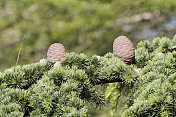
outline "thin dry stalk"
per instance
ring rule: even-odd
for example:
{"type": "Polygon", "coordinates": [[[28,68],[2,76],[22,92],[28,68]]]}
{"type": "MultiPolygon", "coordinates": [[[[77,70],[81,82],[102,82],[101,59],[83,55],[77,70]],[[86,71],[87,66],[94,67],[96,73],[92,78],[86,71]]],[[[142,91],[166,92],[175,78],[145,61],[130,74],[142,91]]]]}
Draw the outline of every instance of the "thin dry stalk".
{"type": "Polygon", "coordinates": [[[22,45],[24,40],[26,36],[24,35],[21,42],[20,48],[18,54],[18,56],[16,61],[16,65],[17,67],[18,63],[20,56],[22,45]]]}

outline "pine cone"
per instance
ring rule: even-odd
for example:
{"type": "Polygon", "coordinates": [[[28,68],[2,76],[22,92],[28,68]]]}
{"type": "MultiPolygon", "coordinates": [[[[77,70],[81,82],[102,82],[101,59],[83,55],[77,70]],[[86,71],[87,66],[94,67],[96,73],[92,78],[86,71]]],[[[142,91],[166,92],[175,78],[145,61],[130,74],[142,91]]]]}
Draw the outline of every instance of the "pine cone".
{"type": "Polygon", "coordinates": [[[47,58],[50,62],[55,63],[59,61],[61,61],[61,59],[65,57],[66,51],[65,53],[65,49],[63,45],[59,43],[55,43],[51,45],[48,50],[47,54],[47,58]]]}
{"type": "Polygon", "coordinates": [[[125,36],[121,36],[117,37],[114,41],[113,46],[113,52],[115,56],[116,56],[125,62],[125,63],[130,64],[133,62],[134,58],[134,48],[132,42],[125,36]]]}

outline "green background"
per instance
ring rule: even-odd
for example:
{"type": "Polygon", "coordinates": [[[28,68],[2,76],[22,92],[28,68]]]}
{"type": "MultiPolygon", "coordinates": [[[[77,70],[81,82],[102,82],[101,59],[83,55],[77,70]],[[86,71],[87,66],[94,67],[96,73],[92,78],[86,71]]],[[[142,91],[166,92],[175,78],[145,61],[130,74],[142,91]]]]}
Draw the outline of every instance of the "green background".
{"type": "Polygon", "coordinates": [[[129,37],[135,45],[141,40],[146,39],[151,39],[157,36],[167,36],[172,37],[175,33],[171,23],[170,27],[168,27],[170,19],[173,17],[176,10],[176,4],[175,0],[128,0],[56,0],[1,0],[0,3],[0,66],[1,70],[15,65],[22,38],[25,34],[25,39],[22,48],[20,56],[19,64],[21,65],[31,63],[38,61],[42,58],[46,58],[47,48],[53,43],[57,42],[62,43],[65,47],[67,52],[82,52],[88,55],[98,54],[99,55],[103,55],[108,52],[112,52],[112,47],[113,41],[117,36],[121,35],[125,35],[129,37]],[[153,16],[148,19],[145,18],[145,13],[153,14],[153,16]],[[167,31],[166,28],[169,28],[167,31]]]}

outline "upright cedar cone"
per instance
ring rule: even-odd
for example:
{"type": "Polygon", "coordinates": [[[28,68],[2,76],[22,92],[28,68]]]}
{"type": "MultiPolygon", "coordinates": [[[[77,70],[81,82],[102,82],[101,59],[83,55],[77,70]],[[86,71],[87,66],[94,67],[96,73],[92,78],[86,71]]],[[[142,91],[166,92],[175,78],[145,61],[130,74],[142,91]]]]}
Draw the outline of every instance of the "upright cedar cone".
{"type": "Polygon", "coordinates": [[[113,46],[113,54],[125,62],[125,63],[130,64],[133,62],[134,62],[134,48],[132,42],[125,36],[121,36],[117,37],[114,41],[113,46]]]}
{"type": "Polygon", "coordinates": [[[59,61],[61,61],[61,59],[65,57],[66,51],[65,53],[65,49],[63,45],[59,43],[55,43],[51,45],[48,50],[47,54],[47,58],[50,62],[55,63],[59,61]]]}

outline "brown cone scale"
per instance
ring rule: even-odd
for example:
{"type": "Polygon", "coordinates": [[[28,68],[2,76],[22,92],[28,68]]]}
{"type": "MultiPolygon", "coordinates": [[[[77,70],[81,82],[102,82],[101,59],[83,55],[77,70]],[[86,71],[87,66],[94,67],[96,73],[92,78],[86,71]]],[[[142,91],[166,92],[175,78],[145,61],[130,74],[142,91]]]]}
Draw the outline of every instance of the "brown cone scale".
{"type": "Polygon", "coordinates": [[[114,41],[113,46],[113,54],[117,57],[124,61],[125,63],[130,64],[133,62],[134,58],[134,48],[132,42],[125,36],[121,36],[117,37],[114,41]]]}
{"type": "Polygon", "coordinates": [[[47,58],[50,62],[55,63],[61,61],[62,58],[65,58],[65,53],[66,55],[65,49],[63,45],[59,43],[55,43],[51,45],[48,50],[47,54],[47,58]]]}

